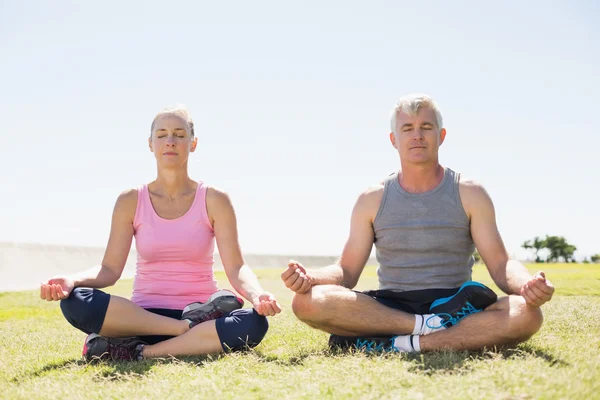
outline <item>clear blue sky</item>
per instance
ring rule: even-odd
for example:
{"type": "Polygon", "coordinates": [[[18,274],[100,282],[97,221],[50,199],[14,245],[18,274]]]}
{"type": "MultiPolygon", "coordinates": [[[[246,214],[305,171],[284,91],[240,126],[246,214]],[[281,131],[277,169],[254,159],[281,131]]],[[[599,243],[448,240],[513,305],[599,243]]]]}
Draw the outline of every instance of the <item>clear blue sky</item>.
{"type": "Polygon", "coordinates": [[[199,149],[190,160],[190,176],[228,191],[237,210],[242,249],[249,253],[339,254],[347,237],[351,209],[359,193],[399,168],[398,155],[388,142],[389,111],[399,97],[411,91],[431,94],[441,106],[448,134],[441,151],[441,163],[483,183],[495,202],[500,231],[511,254],[524,256],[520,243],[537,235],[560,234],[579,248],[578,257],[600,252],[600,185],[598,112],[600,35],[597,21],[600,11],[597,2],[468,2],[332,1],[284,2],[280,1],[182,2],[90,2],[0,1],[0,109],[3,145],[0,206],[0,241],[105,246],[113,204],[120,191],[154,179],[155,164],[146,142],[152,117],[165,105],[186,103],[196,121],[199,149]]]}

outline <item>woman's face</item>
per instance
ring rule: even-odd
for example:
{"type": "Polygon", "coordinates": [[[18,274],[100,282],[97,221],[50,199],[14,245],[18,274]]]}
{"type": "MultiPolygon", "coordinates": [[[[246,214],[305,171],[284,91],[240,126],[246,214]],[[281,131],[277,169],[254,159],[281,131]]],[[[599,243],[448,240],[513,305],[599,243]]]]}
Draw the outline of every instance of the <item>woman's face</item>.
{"type": "Polygon", "coordinates": [[[167,114],[160,117],[155,121],[151,137],[149,139],[150,150],[154,153],[155,157],[160,165],[169,166],[183,165],[186,162],[191,152],[195,151],[197,143],[197,138],[191,136],[191,130],[189,125],[186,120],[176,115],[167,114]]]}

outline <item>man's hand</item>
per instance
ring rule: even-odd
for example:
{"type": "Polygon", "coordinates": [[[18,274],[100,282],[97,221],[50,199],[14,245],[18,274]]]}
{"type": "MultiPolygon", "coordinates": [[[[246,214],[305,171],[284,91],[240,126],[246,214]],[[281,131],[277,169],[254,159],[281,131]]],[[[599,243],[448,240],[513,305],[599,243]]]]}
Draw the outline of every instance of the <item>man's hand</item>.
{"type": "Polygon", "coordinates": [[[267,292],[262,292],[258,297],[253,300],[253,306],[257,313],[264,316],[273,316],[281,312],[281,308],[279,304],[275,298],[272,294],[267,292]]]}
{"type": "Polygon", "coordinates": [[[281,274],[281,278],[283,281],[286,287],[295,292],[301,294],[307,293],[311,289],[312,285],[311,279],[306,270],[301,264],[295,261],[291,260],[288,264],[288,268],[281,274]]]}
{"type": "Polygon", "coordinates": [[[536,307],[539,307],[551,299],[555,289],[551,282],[547,280],[543,271],[539,271],[526,283],[521,287],[520,293],[525,299],[528,305],[536,307]]]}
{"type": "Polygon", "coordinates": [[[40,298],[44,300],[51,301],[56,301],[66,299],[70,294],[74,288],[74,282],[70,279],[66,277],[59,276],[55,276],[47,281],[41,283],[40,288],[40,298]]]}

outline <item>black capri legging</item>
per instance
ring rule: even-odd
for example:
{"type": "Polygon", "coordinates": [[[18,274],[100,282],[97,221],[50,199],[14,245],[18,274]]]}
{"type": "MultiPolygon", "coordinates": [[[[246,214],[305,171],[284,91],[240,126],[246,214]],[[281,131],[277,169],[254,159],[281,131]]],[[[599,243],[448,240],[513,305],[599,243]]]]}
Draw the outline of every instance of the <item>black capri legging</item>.
{"type": "MultiPolygon", "coordinates": [[[[238,309],[216,320],[216,328],[222,347],[225,352],[240,350],[258,345],[264,337],[268,329],[268,322],[266,317],[260,315],[253,309],[238,309]]],[[[60,305],[63,314],[68,322],[76,328],[86,333],[99,333],[104,321],[111,295],[97,289],[83,288],[75,288],[67,299],[61,300],[60,305]]],[[[150,308],[146,311],[176,319],[181,319],[182,310],[150,308]]],[[[174,336],[152,335],[139,337],[148,344],[154,344],[174,336]]]]}

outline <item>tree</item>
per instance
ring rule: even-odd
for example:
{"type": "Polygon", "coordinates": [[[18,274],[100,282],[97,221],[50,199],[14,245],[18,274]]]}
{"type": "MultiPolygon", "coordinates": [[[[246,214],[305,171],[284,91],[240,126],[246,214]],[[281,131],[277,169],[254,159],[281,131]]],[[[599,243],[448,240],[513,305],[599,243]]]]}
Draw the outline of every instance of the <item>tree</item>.
{"type": "Polygon", "coordinates": [[[560,236],[548,236],[547,234],[545,241],[546,242],[545,246],[549,251],[548,261],[557,262],[562,258],[566,262],[574,262],[574,252],[578,249],[573,245],[569,244],[564,237],[560,236]]]}
{"type": "Polygon", "coordinates": [[[522,247],[529,250],[533,250],[535,257],[535,262],[545,262],[541,258],[539,252],[545,249],[548,251],[548,256],[546,259],[547,262],[557,262],[561,260],[565,262],[575,262],[574,253],[577,249],[574,245],[569,244],[563,236],[552,236],[546,235],[545,239],[541,239],[537,236],[532,240],[525,241],[522,245],[522,247]]]}
{"type": "Polygon", "coordinates": [[[590,257],[591,262],[596,263],[600,263],[600,254],[595,254],[590,257]]]}
{"type": "Polygon", "coordinates": [[[546,248],[546,240],[540,238],[536,236],[533,240],[529,240],[524,242],[522,245],[523,248],[528,249],[534,249],[535,261],[537,263],[544,261],[539,257],[539,253],[542,249],[546,248]]]}

